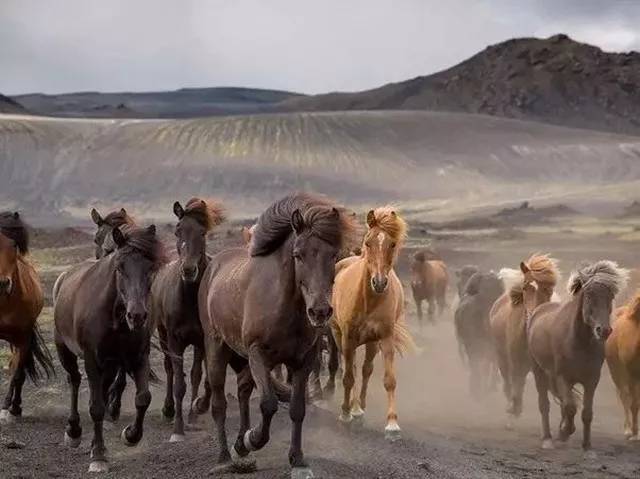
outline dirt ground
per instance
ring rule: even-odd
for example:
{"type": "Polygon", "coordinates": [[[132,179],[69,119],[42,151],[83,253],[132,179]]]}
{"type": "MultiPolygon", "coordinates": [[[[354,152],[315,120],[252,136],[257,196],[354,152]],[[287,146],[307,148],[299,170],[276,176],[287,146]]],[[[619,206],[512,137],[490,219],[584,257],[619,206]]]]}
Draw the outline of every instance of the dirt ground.
{"type": "MultiPolygon", "coordinates": [[[[627,443],[622,436],[622,412],[605,366],[595,402],[593,432],[594,458],[586,458],[580,447],[581,423],[572,440],[550,452],[540,449],[540,425],[532,377],[527,384],[524,415],[511,431],[506,429],[505,401],[499,390],[477,403],[468,394],[467,374],[458,357],[450,311],[434,326],[426,326],[421,334],[417,327],[413,305],[408,304],[409,319],[421,352],[398,360],[398,410],[403,439],[389,444],[383,437],[385,401],[380,363],[376,363],[364,429],[347,430],[337,422],[338,404],[333,402],[309,406],[304,426],[304,451],[317,478],[531,478],[581,477],[586,478],[640,478],[640,443],[627,443]]],[[[58,376],[39,388],[26,384],[23,418],[16,424],[0,426],[0,478],[86,478],[91,434],[86,380],[82,382],[80,405],[84,435],[80,448],[70,451],[62,443],[68,405],[68,393],[65,378],[58,366],[58,376]],[[24,443],[24,448],[10,449],[12,439],[24,443]]],[[[197,425],[189,429],[185,443],[168,443],[172,427],[160,418],[160,404],[164,393],[162,385],[152,388],[153,402],[147,417],[144,440],[136,448],[128,448],[119,441],[120,430],[132,419],[134,411],[131,386],[126,390],[121,421],[105,432],[111,471],[104,478],[191,478],[208,476],[217,454],[210,415],[202,416],[197,425]]],[[[603,231],[578,242],[571,232],[551,234],[539,231],[517,239],[432,239],[432,243],[454,269],[466,263],[478,263],[489,269],[513,265],[543,245],[559,257],[565,280],[577,260],[608,257],[634,267],[634,246],[603,231]]],[[[271,442],[255,455],[259,471],[241,476],[251,478],[289,478],[287,457],[290,429],[286,407],[281,407],[273,422],[271,442]]],[[[33,252],[47,289],[64,266],[91,255],[92,245],[76,235],[73,244],[45,241],[33,252]]],[[[0,345],[0,392],[6,392],[8,347],[0,345]]],[[[238,420],[237,403],[229,400],[228,436],[234,439],[238,420]]],[[[51,307],[46,308],[40,320],[46,338],[50,341],[52,329],[51,307]]],[[[158,352],[153,352],[154,369],[164,376],[158,352]]],[[[422,245],[420,238],[410,238],[408,250],[422,245]]],[[[406,279],[406,257],[399,264],[400,274],[406,279]]],[[[237,241],[233,234],[224,234],[220,243],[237,241]]],[[[231,394],[235,391],[234,378],[230,376],[226,387],[231,394]]],[[[554,404],[552,421],[557,425],[559,412],[554,404]]],[[[255,399],[252,411],[254,422],[258,413],[255,399]]]]}

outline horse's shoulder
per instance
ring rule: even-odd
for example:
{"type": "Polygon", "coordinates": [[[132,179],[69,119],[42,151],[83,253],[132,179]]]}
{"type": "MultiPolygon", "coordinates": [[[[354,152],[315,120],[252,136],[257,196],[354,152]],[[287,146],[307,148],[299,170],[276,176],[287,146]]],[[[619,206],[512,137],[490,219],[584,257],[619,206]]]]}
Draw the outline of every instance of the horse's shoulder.
{"type": "Polygon", "coordinates": [[[336,276],[342,271],[352,265],[358,262],[361,258],[360,256],[351,256],[341,260],[336,264],[335,268],[335,272],[336,276]]]}

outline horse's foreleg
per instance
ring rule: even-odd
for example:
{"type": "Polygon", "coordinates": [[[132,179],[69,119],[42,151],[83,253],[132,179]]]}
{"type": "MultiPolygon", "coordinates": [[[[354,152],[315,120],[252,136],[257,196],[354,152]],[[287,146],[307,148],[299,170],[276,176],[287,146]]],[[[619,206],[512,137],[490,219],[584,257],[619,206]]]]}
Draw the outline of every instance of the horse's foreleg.
{"type": "Polygon", "coordinates": [[[593,384],[585,385],[584,390],[582,415],[583,427],[583,440],[582,446],[584,451],[591,450],[591,425],[593,417],[593,404],[595,392],[597,385],[597,381],[593,384]]]}
{"type": "Polygon", "coordinates": [[[25,365],[29,352],[28,347],[29,341],[12,347],[13,353],[11,364],[12,374],[7,393],[5,397],[2,409],[0,413],[0,421],[5,422],[11,422],[13,418],[21,416],[22,412],[21,405],[21,391],[26,377],[25,370],[25,365]]]}
{"type": "Polygon", "coordinates": [[[149,381],[150,369],[148,353],[143,355],[140,363],[133,373],[133,376],[136,388],[135,404],[136,408],[136,415],[134,423],[124,428],[121,435],[123,443],[128,446],[133,446],[137,445],[143,436],[144,419],[148,408],[151,402],[151,394],[149,390],[149,381]]]}
{"type": "Polygon", "coordinates": [[[122,395],[126,386],[126,371],[124,367],[120,367],[117,372],[115,379],[108,390],[108,402],[107,407],[108,413],[112,421],[117,421],[120,415],[122,395]]]}
{"type": "Polygon", "coordinates": [[[385,437],[393,441],[400,438],[400,428],[398,424],[397,417],[395,389],[396,391],[396,381],[394,361],[395,361],[395,348],[393,338],[391,337],[382,341],[380,344],[384,362],[384,387],[387,393],[388,400],[387,419],[387,423],[385,429],[385,437]]]}
{"type": "Polygon", "coordinates": [[[166,386],[164,404],[162,410],[162,416],[168,421],[172,420],[175,415],[175,408],[173,388],[174,378],[173,364],[170,357],[168,347],[167,331],[164,327],[160,326],[158,328],[158,333],[160,341],[160,345],[163,352],[164,360],[164,367],[166,375],[166,386]]]}
{"type": "MultiPolygon", "coordinates": [[[[559,396],[561,400],[562,416],[558,437],[562,442],[567,441],[570,436],[575,432],[575,427],[574,420],[577,410],[576,402],[572,388],[564,379],[559,377],[556,381],[559,396]]],[[[586,390],[585,393],[585,403],[584,408],[586,408],[586,390]]],[[[583,418],[584,416],[584,409],[583,410],[583,418]]]]}
{"type": "Polygon", "coordinates": [[[190,377],[191,385],[191,402],[188,417],[188,422],[191,423],[195,422],[197,417],[197,408],[193,409],[199,397],[199,389],[202,378],[204,358],[204,352],[201,346],[194,346],[194,354],[190,377]]]}
{"type": "Polygon", "coordinates": [[[67,373],[67,380],[69,385],[70,395],[70,410],[68,419],[68,423],[65,429],[64,441],[66,446],[73,447],[79,447],[82,433],[78,408],[78,396],[81,379],[76,355],[71,352],[63,343],[56,341],[56,347],[59,359],[63,367],[67,373]]]}
{"type": "Polygon", "coordinates": [[[366,400],[368,388],[368,384],[374,368],[374,360],[379,348],[379,342],[372,342],[366,344],[365,358],[362,367],[362,381],[359,399],[359,406],[352,408],[352,413],[355,417],[359,412],[362,416],[366,407],[366,400]],[[360,408],[360,411],[356,410],[360,408]]]}
{"type": "Polygon", "coordinates": [[[218,467],[223,467],[230,462],[231,458],[227,443],[226,426],[226,411],[227,403],[225,395],[225,383],[227,367],[231,354],[228,348],[222,343],[212,340],[206,350],[207,358],[207,372],[212,393],[211,404],[211,412],[217,432],[218,440],[219,454],[217,462],[218,467]]]}
{"type": "MultiPolygon", "coordinates": [[[[292,468],[307,468],[307,466],[302,449],[302,426],[306,411],[306,404],[305,391],[309,375],[314,363],[317,359],[317,353],[319,348],[315,347],[308,352],[306,357],[303,362],[303,366],[293,371],[292,380],[292,393],[289,414],[292,422],[291,441],[289,453],[289,462],[292,468]]],[[[305,477],[312,477],[308,473],[305,477]]]]}
{"type": "Polygon", "coordinates": [[[414,296],[414,300],[415,302],[418,321],[419,326],[422,331],[423,325],[423,316],[422,303],[422,299],[415,295],[414,296]]]}
{"type": "Polygon", "coordinates": [[[245,447],[244,440],[245,433],[250,429],[250,397],[255,386],[249,365],[247,363],[244,368],[237,373],[237,390],[240,418],[240,425],[236,442],[234,447],[239,456],[246,456],[250,451],[245,447]]]}
{"type": "Polygon", "coordinates": [[[105,412],[105,406],[103,390],[104,375],[97,362],[90,354],[85,357],[85,368],[89,384],[90,394],[89,411],[94,427],[94,434],[91,445],[91,462],[89,468],[89,472],[108,472],[108,465],[106,459],[106,449],[104,444],[103,431],[103,423],[105,412]]]}
{"type": "Polygon", "coordinates": [[[428,318],[431,323],[435,323],[436,302],[435,298],[431,297],[427,299],[428,303],[428,318]]]}
{"type": "Polygon", "coordinates": [[[170,438],[170,442],[180,442],[184,440],[183,402],[186,391],[186,386],[184,368],[184,356],[185,344],[173,340],[171,336],[169,339],[169,353],[171,357],[174,381],[174,385],[173,389],[175,409],[174,426],[173,432],[170,438]]]}
{"type": "Polygon", "coordinates": [[[549,386],[549,380],[545,372],[534,365],[534,376],[536,387],[538,394],[538,406],[541,417],[542,431],[542,449],[553,449],[553,444],[550,429],[549,415],[550,409],[550,404],[548,396],[549,386]]]}
{"type": "Polygon", "coordinates": [[[330,331],[328,335],[329,361],[328,365],[329,377],[325,387],[325,396],[332,397],[335,391],[335,379],[339,366],[340,359],[339,361],[340,352],[338,348],[338,342],[337,337],[340,337],[341,342],[341,334],[338,330],[334,331],[330,331]]]}
{"type": "Polygon", "coordinates": [[[355,384],[355,377],[354,373],[355,369],[354,365],[355,355],[355,346],[351,344],[343,339],[342,349],[343,357],[343,400],[341,408],[341,414],[339,418],[340,422],[349,423],[352,419],[351,408],[352,390],[355,384]]]}
{"type": "MultiPolygon", "coordinates": [[[[261,420],[257,427],[252,428],[246,433],[244,441],[246,448],[250,451],[262,449],[268,443],[270,436],[270,429],[271,421],[278,408],[278,401],[273,386],[271,378],[271,366],[268,366],[259,346],[255,345],[249,351],[249,363],[253,377],[257,387],[260,398],[260,402],[261,420]]],[[[288,370],[288,377],[293,378],[288,370]]]]}

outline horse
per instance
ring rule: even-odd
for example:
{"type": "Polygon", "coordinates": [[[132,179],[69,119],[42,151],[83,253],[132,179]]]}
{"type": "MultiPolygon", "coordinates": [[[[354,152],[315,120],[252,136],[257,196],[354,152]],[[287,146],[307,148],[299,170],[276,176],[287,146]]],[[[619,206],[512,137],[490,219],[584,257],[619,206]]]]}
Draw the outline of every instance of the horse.
{"type": "Polygon", "coordinates": [[[468,366],[470,374],[470,392],[477,397],[487,394],[495,377],[496,368],[495,353],[490,332],[489,315],[492,305],[505,292],[502,282],[494,272],[475,272],[467,281],[454,316],[455,331],[462,359],[468,366]]]}
{"type": "Polygon", "coordinates": [[[526,261],[520,263],[520,271],[506,268],[502,269],[498,274],[505,284],[505,293],[496,300],[490,311],[490,330],[503,383],[503,390],[508,403],[507,412],[509,419],[507,426],[511,428],[511,420],[519,417],[522,412],[522,401],[526,378],[530,370],[530,360],[527,346],[526,327],[527,305],[524,300],[531,300],[530,311],[539,305],[550,301],[559,276],[556,260],[546,255],[534,254],[526,261]]]}
{"type": "Polygon", "coordinates": [[[402,285],[393,268],[406,236],[406,222],[390,207],[380,207],[367,213],[368,230],[364,238],[361,256],[353,256],[342,260],[336,266],[336,274],[333,296],[334,317],[331,324],[336,344],[340,350],[343,363],[343,378],[344,394],[339,420],[344,423],[363,421],[369,379],[373,371],[373,361],[379,350],[383,353],[384,364],[384,385],[388,398],[387,418],[384,436],[393,441],[400,437],[395,395],[396,381],[394,366],[395,354],[416,348],[404,322],[404,295],[402,285]],[[366,350],[362,371],[362,383],[359,396],[351,393],[355,383],[355,353],[357,348],[364,345],[366,350]]]}
{"type": "Polygon", "coordinates": [[[125,445],[134,446],[142,439],[145,413],[151,401],[149,386],[150,369],[149,362],[150,339],[155,326],[148,318],[148,306],[153,275],[167,261],[162,244],[157,237],[155,225],[147,228],[130,227],[114,228],[112,234],[116,250],[98,261],[81,263],[62,273],[54,286],[54,306],[55,342],[60,362],[67,373],[71,396],[69,417],[64,436],[65,444],[70,447],[79,447],[82,432],[78,410],[78,394],[81,377],[78,367],[78,357],[83,358],[90,391],[89,411],[94,425],[94,435],[91,445],[91,461],[88,472],[106,472],[108,467],[103,436],[103,423],[107,391],[119,369],[123,369],[133,377],[136,387],[136,421],[123,429],[121,437],[125,445]]]}
{"type": "Polygon", "coordinates": [[[464,293],[464,290],[468,280],[476,273],[480,271],[476,265],[464,265],[461,269],[456,271],[455,273],[457,280],[457,289],[459,298],[461,299],[464,293]]]}
{"type": "MultiPolygon", "coordinates": [[[[528,349],[531,356],[532,369],[538,394],[538,402],[542,425],[542,448],[547,449],[554,448],[549,423],[549,390],[561,403],[561,420],[559,430],[559,440],[565,442],[575,431],[574,418],[577,411],[575,385],[580,383],[584,389],[582,404],[583,437],[582,446],[585,451],[591,450],[591,429],[594,395],[600,378],[601,370],[605,357],[605,343],[611,332],[610,319],[614,297],[623,289],[628,277],[628,271],[621,268],[615,262],[603,260],[584,266],[573,272],[568,282],[569,299],[562,303],[553,302],[539,306],[531,314],[527,329],[528,349]]],[[[534,294],[527,290],[526,295],[534,294]]]]}
{"type": "Polygon", "coordinates": [[[448,271],[445,263],[439,260],[428,260],[424,252],[417,252],[414,256],[411,265],[411,287],[417,311],[420,329],[423,325],[422,300],[428,301],[428,319],[433,323],[436,311],[436,303],[438,308],[438,314],[441,315],[446,307],[446,294],[449,277],[448,271]]]}
{"type": "Polygon", "coordinates": [[[116,246],[112,238],[112,232],[114,228],[125,226],[134,226],[135,222],[133,218],[128,215],[127,211],[123,208],[111,212],[104,217],[93,207],[90,213],[92,220],[97,227],[96,233],[94,234],[95,254],[97,260],[109,254],[115,250],[116,246]]]}
{"type": "Polygon", "coordinates": [[[184,441],[184,425],[182,405],[186,389],[183,360],[184,351],[191,344],[194,348],[194,355],[191,373],[191,406],[188,417],[190,422],[194,421],[196,412],[202,413],[207,410],[210,398],[209,389],[205,383],[205,396],[196,401],[202,376],[202,365],[204,358],[203,334],[198,312],[198,290],[202,276],[210,260],[206,251],[206,241],[208,232],[225,220],[221,203],[193,198],[183,207],[177,200],[173,206],[173,211],[178,220],[175,230],[178,259],[162,267],[158,272],[153,283],[151,293],[151,311],[153,322],[157,324],[160,341],[164,354],[164,365],[167,377],[166,392],[162,414],[167,419],[175,418],[173,432],[170,437],[170,442],[184,441]]]}
{"type": "Polygon", "coordinates": [[[18,212],[1,212],[0,217],[0,338],[10,344],[12,355],[10,363],[11,377],[9,388],[0,412],[0,422],[6,423],[11,422],[22,415],[22,389],[27,375],[36,385],[45,374],[49,379],[54,373],[52,358],[40,333],[37,321],[44,304],[44,296],[37,273],[28,258],[29,246],[29,238],[28,229],[18,212]]]}
{"type": "Polygon", "coordinates": [[[289,455],[292,477],[312,477],[301,447],[302,426],[305,415],[305,389],[317,352],[318,337],[332,315],[331,296],[337,255],[351,240],[355,232],[355,220],[345,209],[322,197],[304,193],[295,193],[275,202],[261,214],[253,231],[249,246],[224,250],[212,258],[202,278],[199,293],[199,312],[204,333],[207,367],[212,393],[212,414],[217,432],[219,449],[216,472],[232,469],[237,459],[263,447],[269,442],[271,421],[278,408],[277,386],[270,372],[276,365],[284,364],[292,374],[289,415],[293,424],[289,455]],[[238,399],[240,407],[240,431],[232,449],[234,456],[233,462],[227,443],[225,423],[226,414],[225,379],[228,364],[238,377],[238,399]],[[255,385],[258,389],[261,419],[257,427],[250,428],[249,399],[255,385]]]}
{"type": "Polygon", "coordinates": [[[631,441],[640,441],[640,437],[638,429],[638,411],[640,407],[640,289],[635,294],[628,304],[616,310],[613,325],[613,331],[607,340],[605,346],[605,354],[610,373],[617,390],[619,398],[624,410],[625,419],[624,426],[624,436],[631,441]]]}

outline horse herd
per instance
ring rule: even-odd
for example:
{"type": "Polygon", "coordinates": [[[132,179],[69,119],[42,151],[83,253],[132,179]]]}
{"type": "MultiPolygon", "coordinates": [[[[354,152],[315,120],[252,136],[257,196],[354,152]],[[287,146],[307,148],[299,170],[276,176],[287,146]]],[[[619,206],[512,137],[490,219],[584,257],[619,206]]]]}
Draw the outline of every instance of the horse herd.
{"type": "MultiPolygon", "coordinates": [[[[194,347],[188,420],[211,410],[219,448],[215,471],[233,470],[269,442],[271,421],[281,400],[288,402],[292,429],[289,457],[293,477],[313,477],[302,452],[302,426],[312,385],[318,394],[333,394],[340,358],[344,394],[338,419],[344,423],[362,422],[375,355],[382,354],[387,405],[385,436],[392,441],[400,437],[396,400],[395,355],[417,349],[406,325],[403,285],[393,269],[406,236],[407,224],[393,208],[381,207],[368,212],[363,232],[354,214],[327,198],[299,192],[276,201],[263,212],[252,227],[243,231],[246,245],[207,255],[207,234],[226,219],[221,203],[194,198],[184,206],[174,203],[177,259],[170,261],[154,225],[142,228],[122,209],[102,217],[95,209],[90,213],[95,225],[96,258],[77,264],[60,275],[54,286],[54,340],[60,363],[67,374],[70,392],[69,413],[63,442],[77,448],[83,435],[77,403],[81,377],[77,359],[83,359],[90,392],[89,411],[93,426],[89,472],[108,471],[103,431],[104,417],[117,422],[128,376],[134,381],[136,416],[120,433],[123,443],[133,447],[142,439],[146,411],[151,401],[149,383],[157,379],[148,362],[153,336],[157,330],[166,374],[166,394],[161,413],[174,424],[170,442],[184,441],[183,399],[186,393],[183,354],[188,345],[194,347]],[[236,376],[240,421],[237,436],[230,446],[227,439],[225,383],[229,366],[236,376]],[[329,352],[329,378],[323,391],[319,383],[324,344],[329,352]],[[251,428],[249,401],[255,388],[259,396],[259,422],[251,428]],[[356,387],[356,348],[365,348],[359,392],[356,387]],[[283,381],[282,368],[287,370],[287,382],[283,381]]],[[[522,394],[527,373],[533,372],[538,391],[544,447],[552,447],[549,425],[549,391],[561,401],[560,441],[573,433],[578,400],[575,385],[583,385],[584,448],[589,450],[593,399],[605,355],[625,409],[625,435],[638,440],[637,416],[640,398],[640,295],[616,313],[613,327],[609,324],[615,297],[624,287],[628,272],[609,260],[581,266],[569,279],[569,298],[560,304],[552,298],[559,276],[555,260],[545,255],[535,255],[520,264],[520,270],[502,269],[498,275],[467,266],[457,273],[460,301],[455,313],[455,327],[461,353],[469,367],[472,393],[482,394],[502,380],[510,417],[516,418],[522,413],[522,394]]],[[[53,363],[36,323],[44,302],[38,276],[28,258],[28,229],[18,213],[0,213],[0,338],[12,344],[11,379],[0,417],[7,422],[21,416],[22,388],[27,374],[35,381],[53,373],[53,363]]],[[[422,326],[422,301],[427,299],[429,320],[445,309],[449,274],[445,263],[420,251],[411,263],[411,288],[422,326]]]]}

